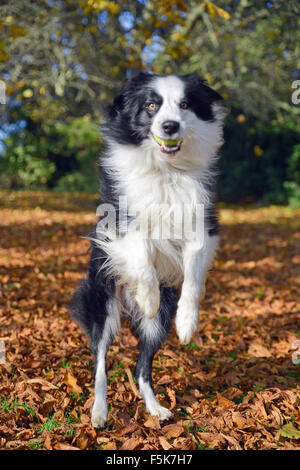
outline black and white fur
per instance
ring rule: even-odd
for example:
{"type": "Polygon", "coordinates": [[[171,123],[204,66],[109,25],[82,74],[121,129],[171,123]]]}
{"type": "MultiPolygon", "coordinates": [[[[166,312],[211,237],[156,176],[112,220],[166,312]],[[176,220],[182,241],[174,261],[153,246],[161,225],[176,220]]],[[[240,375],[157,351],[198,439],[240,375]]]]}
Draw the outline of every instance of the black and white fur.
{"type": "MultiPolygon", "coordinates": [[[[107,408],[106,397],[107,381],[105,364],[107,349],[119,331],[121,314],[130,315],[132,329],[139,341],[139,353],[135,373],[148,412],[162,420],[169,419],[173,414],[158,403],[152,388],[152,359],[166,338],[174,315],[177,333],[181,343],[188,343],[197,327],[199,303],[204,294],[207,271],[211,265],[218,245],[218,224],[215,211],[214,192],[214,171],[218,150],[223,140],[222,125],[224,113],[217,102],[222,97],[210,88],[195,74],[179,76],[171,75],[163,76],[141,73],[129,81],[110,107],[103,133],[106,143],[106,150],[100,161],[101,170],[100,199],[102,203],[113,204],[118,211],[118,196],[126,196],[130,213],[147,215],[150,209],[162,203],[167,212],[180,203],[193,208],[198,204],[204,204],[205,212],[204,242],[202,248],[196,240],[160,240],[154,237],[142,238],[138,232],[123,233],[119,230],[117,238],[101,237],[96,229],[91,238],[92,251],[88,276],[77,289],[73,303],[72,316],[84,329],[90,338],[96,362],[95,375],[95,399],[92,411],[92,423],[94,427],[103,427],[107,420],[107,408]],[[183,139],[181,148],[172,153],[165,153],[154,139],[153,134],[166,139],[183,139]]],[[[158,223],[166,219],[160,209],[156,219],[158,223]]]]}

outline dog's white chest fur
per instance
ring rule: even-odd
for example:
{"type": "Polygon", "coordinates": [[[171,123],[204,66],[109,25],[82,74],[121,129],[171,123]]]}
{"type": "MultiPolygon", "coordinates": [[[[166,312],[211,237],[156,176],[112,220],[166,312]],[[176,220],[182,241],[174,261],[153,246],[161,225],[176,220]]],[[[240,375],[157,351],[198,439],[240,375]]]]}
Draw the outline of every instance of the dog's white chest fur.
{"type": "Polygon", "coordinates": [[[138,181],[127,188],[129,214],[137,214],[137,220],[147,228],[149,236],[148,241],[151,248],[152,262],[157,272],[158,280],[169,285],[177,285],[181,283],[183,278],[182,259],[182,247],[185,241],[183,218],[190,219],[195,215],[197,206],[205,201],[206,193],[202,184],[192,177],[173,170],[166,175],[159,172],[141,175],[138,181]]]}
{"type": "MultiPolygon", "coordinates": [[[[170,167],[165,163],[153,165],[153,149],[141,153],[137,148],[125,149],[115,148],[106,164],[107,169],[113,172],[118,191],[125,199],[129,216],[133,217],[135,226],[142,226],[143,230],[147,232],[144,241],[147,245],[151,264],[155,267],[158,280],[167,285],[180,285],[183,279],[182,248],[186,242],[183,221],[191,221],[195,216],[197,208],[208,203],[209,197],[202,182],[208,177],[206,169],[183,171],[178,168],[170,167]]],[[[120,261],[120,252],[126,253],[130,257],[138,257],[138,252],[141,242],[138,235],[129,231],[120,238],[110,242],[110,246],[105,249],[109,253],[114,269],[119,266],[119,274],[123,280],[127,280],[120,261]]]]}

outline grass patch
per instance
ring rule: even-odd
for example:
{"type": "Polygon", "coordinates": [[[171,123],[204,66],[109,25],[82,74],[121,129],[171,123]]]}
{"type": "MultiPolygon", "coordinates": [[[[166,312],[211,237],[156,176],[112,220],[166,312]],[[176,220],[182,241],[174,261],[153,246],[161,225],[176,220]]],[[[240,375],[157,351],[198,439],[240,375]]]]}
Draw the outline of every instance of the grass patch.
{"type": "Polygon", "coordinates": [[[64,435],[67,436],[73,436],[75,435],[75,431],[72,425],[70,425],[68,430],[66,431],[65,431],[64,435]]]}
{"type": "Polygon", "coordinates": [[[108,384],[109,384],[115,380],[117,378],[122,377],[124,373],[125,366],[122,362],[118,362],[120,363],[117,363],[113,370],[116,371],[112,373],[108,379],[108,384]]]}
{"type": "Polygon", "coordinates": [[[13,400],[15,401],[10,401],[5,398],[1,400],[0,401],[0,409],[2,409],[7,413],[11,411],[16,408],[20,407],[24,409],[27,416],[32,416],[34,419],[35,415],[35,410],[31,405],[24,401],[19,403],[17,399],[13,400]]]}
{"type": "Polygon", "coordinates": [[[35,440],[33,440],[28,442],[27,447],[29,450],[33,450],[42,449],[43,447],[43,443],[41,443],[39,438],[35,440]]]}
{"type": "Polygon", "coordinates": [[[70,369],[71,367],[69,362],[64,360],[63,360],[61,364],[61,367],[65,369],[70,369]]]}
{"type": "Polygon", "coordinates": [[[300,371],[291,371],[286,375],[289,377],[297,379],[297,380],[300,384],[300,371]]]}
{"type": "Polygon", "coordinates": [[[185,346],[184,345],[184,349],[188,351],[191,350],[195,350],[200,351],[202,348],[198,346],[193,342],[191,342],[185,346]]]}
{"type": "Polygon", "coordinates": [[[233,359],[235,360],[237,357],[237,353],[238,355],[237,351],[233,350],[231,351],[229,351],[229,356],[233,359]]]}
{"type": "Polygon", "coordinates": [[[37,431],[39,434],[44,433],[42,432],[46,430],[48,431],[52,431],[52,430],[60,427],[61,425],[55,418],[55,413],[45,421],[45,423],[39,427],[37,431]]]}

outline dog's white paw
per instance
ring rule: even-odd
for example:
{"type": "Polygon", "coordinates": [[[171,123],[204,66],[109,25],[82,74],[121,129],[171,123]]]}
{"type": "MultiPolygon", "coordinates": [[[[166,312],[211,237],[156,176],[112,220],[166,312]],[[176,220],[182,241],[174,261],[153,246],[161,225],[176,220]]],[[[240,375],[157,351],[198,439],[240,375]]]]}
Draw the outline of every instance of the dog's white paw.
{"type": "Polygon", "coordinates": [[[158,417],[160,421],[168,420],[172,418],[173,417],[173,413],[166,408],[164,407],[159,404],[155,405],[157,406],[151,408],[151,410],[148,410],[151,415],[152,416],[156,416],[158,417]]]}
{"type": "Polygon", "coordinates": [[[94,405],[92,409],[91,418],[92,426],[97,429],[106,427],[108,413],[107,408],[107,406],[100,406],[95,404],[97,403],[94,403],[94,405]]]}
{"type": "Polygon", "coordinates": [[[148,293],[146,289],[140,289],[136,296],[136,301],[140,309],[145,315],[147,318],[151,319],[155,317],[158,311],[160,303],[160,297],[154,292],[149,292],[148,293]]]}
{"type": "Polygon", "coordinates": [[[182,327],[178,328],[176,325],[177,334],[179,338],[180,343],[182,344],[186,344],[190,343],[191,340],[194,333],[196,329],[189,324],[187,324],[182,327]]]}
{"type": "Polygon", "coordinates": [[[151,269],[143,279],[138,282],[135,299],[140,309],[145,315],[146,317],[150,319],[155,317],[158,311],[160,304],[160,296],[159,283],[156,276],[155,271],[151,269]]]}
{"type": "Polygon", "coordinates": [[[183,344],[188,344],[191,340],[193,335],[197,329],[198,321],[198,308],[194,302],[186,301],[179,300],[175,323],[176,327],[176,331],[180,341],[183,344]]]}

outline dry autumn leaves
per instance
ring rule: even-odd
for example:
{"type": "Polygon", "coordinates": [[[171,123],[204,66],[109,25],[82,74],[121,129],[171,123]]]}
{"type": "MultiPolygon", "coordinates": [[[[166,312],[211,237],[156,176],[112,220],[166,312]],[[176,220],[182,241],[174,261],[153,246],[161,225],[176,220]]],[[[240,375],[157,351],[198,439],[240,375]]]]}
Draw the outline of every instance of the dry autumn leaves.
{"type": "Polygon", "coordinates": [[[222,247],[207,284],[207,294],[201,308],[198,333],[188,346],[181,346],[173,330],[164,346],[154,358],[154,376],[155,392],[160,401],[174,412],[174,419],[165,424],[146,414],[132,374],[137,354],[136,341],[126,324],[108,352],[108,400],[110,407],[108,428],[97,433],[90,424],[90,410],[93,400],[93,363],[90,349],[80,330],[69,318],[66,306],[78,281],[86,273],[89,242],[79,237],[86,236],[95,220],[96,197],[47,193],[23,193],[1,192],[1,228],[0,269],[1,283],[0,338],[6,350],[6,362],[0,365],[0,449],[186,449],[300,449],[299,366],[292,363],[293,345],[300,335],[299,316],[299,272],[300,212],[281,207],[221,209],[222,233],[222,247]]]}

